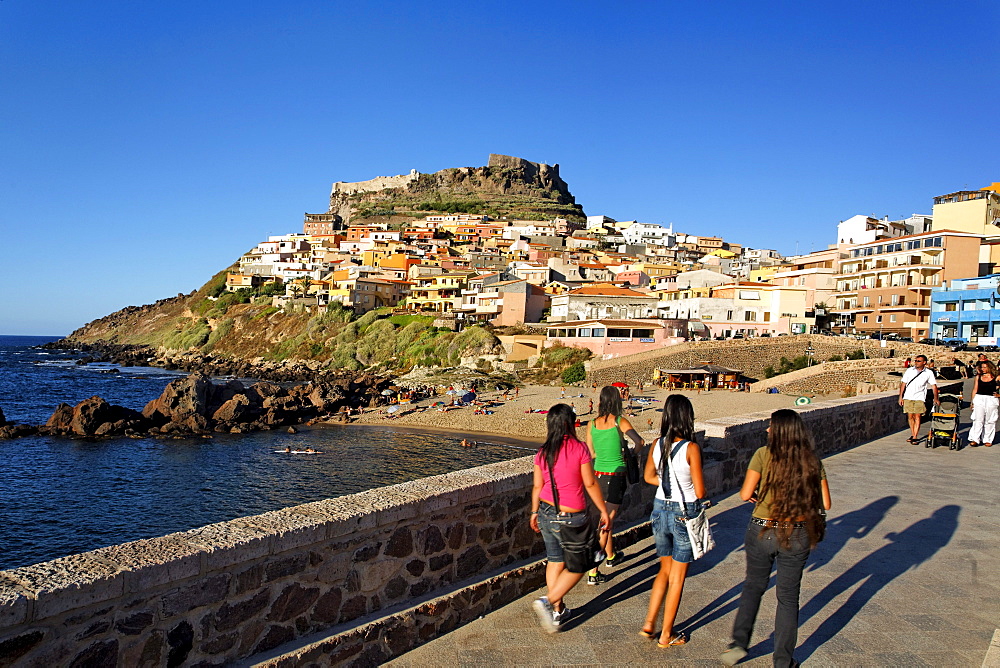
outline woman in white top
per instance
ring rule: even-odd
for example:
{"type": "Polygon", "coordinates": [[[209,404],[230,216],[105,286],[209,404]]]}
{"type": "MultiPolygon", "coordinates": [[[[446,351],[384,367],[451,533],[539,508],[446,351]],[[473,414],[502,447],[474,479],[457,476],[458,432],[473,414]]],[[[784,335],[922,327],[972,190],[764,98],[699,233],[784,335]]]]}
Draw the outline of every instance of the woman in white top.
{"type": "Polygon", "coordinates": [[[695,516],[700,508],[700,499],[705,495],[700,448],[693,440],[694,430],[694,414],[691,402],[684,395],[669,395],[664,405],[660,436],[646,461],[644,478],[646,482],[658,486],[651,519],[660,569],[653,583],[648,611],[640,635],[649,638],[656,637],[655,626],[661,607],[663,608],[663,627],[658,639],[658,647],[665,648],[684,644],[688,638],[682,633],[674,633],[673,626],[679,606],[688,565],[694,558],[684,519],[687,516],[695,516]]]}

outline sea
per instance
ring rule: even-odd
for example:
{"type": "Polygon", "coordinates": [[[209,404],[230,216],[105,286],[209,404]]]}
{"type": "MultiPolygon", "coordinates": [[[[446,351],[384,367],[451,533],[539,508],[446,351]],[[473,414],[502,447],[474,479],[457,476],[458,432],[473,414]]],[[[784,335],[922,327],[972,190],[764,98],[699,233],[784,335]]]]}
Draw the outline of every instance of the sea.
{"type": "MultiPolygon", "coordinates": [[[[11,569],[124,542],[163,535],[213,523],[519,457],[532,453],[523,442],[495,439],[476,448],[460,447],[461,436],[396,429],[387,424],[383,427],[337,426],[302,427],[297,435],[281,430],[178,440],[130,439],[86,440],[38,436],[0,441],[0,569],[11,569]],[[287,445],[294,450],[316,449],[315,455],[290,455],[282,452],[287,445]]],[[[139,410],[160,394],[169,382],[185,374],[156,368],[122,367],[107,363],[78,364],[82,354],[36,347],[59,337],[0,336],[0,406],[8,422],[43,424],[61,401],[72,405],[97,394],[112,403],[139,410]]]]}

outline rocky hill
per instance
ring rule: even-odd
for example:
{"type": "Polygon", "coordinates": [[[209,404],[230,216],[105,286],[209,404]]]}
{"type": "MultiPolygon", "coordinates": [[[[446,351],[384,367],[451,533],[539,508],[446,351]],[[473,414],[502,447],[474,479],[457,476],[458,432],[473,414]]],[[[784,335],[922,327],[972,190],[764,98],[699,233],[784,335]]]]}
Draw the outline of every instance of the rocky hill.
{"type": "Polygon", "coordinates": [[[405,175],[382,177],[355,183],[338,182],[333,184],[328,213],[338,215],[344,224],[376,219],[404,222],[433,213],[481,213],[496,218],[543,220],[559,217],[582,222],[587,217],[559,174],[559,166],[536,163],[516,157],[490,154],[487,166],[445,169],[431,174],[423,174],[414,170],[405,175]]]}
{"type": "MultiPolygon", "coordinates": [[[[371,312],[353,323],[349,313],[333,307],[321,314],[307,308],[274,308],[268,295],[252,292],[225,292],[225,275],[236,266],[220,271],[200,289],[142,306],[130,306],[82,326],[58,345],[93,347],[95,356],[118,359],[129,364],[151,364],[212,373],[244,374],[277,380],[292,380],[313,375],[318,370],[357,371],[382,365],[385,370],[455,365],[461,357],[498,353],[502,347],[490,332],[475,326],[458,333],[434,327],[432,316],[391,316],[386,312],[371,312]]],[[[401,223],[433,213],[485,213],[497,218],[544,220],[559,217],[581,222],[586,216],[560,176],[558,165],[541,164],[510,156],[490,155],[487,166],[446,169],[429,175],[415,172],[354,183],[333,183],[329,212],[340,216],[345,223],[375,218],[401,223]]]]}
{"type": "Polygon", "coordinates": [[[143,306],[130,306],[84,325],[52,347],[76,347],[91,350],[95,359],[112,360],[131,365],[150,365],[194,371],[290,381],[376,369],[389,372],[421,366],[456,366],[462,358],[501,353],[502,345],[492,333],[480,327],[468,327],[460,333],[434,326],[434,316],[391,315],[391,308],[371,311],[354,321],[350,312],[334,306],[319,314],[314,308],[290,307],[282,309],[271,306],[269,297],[223,291],[226,271],[222,271],[198,290],[143,306]]]}

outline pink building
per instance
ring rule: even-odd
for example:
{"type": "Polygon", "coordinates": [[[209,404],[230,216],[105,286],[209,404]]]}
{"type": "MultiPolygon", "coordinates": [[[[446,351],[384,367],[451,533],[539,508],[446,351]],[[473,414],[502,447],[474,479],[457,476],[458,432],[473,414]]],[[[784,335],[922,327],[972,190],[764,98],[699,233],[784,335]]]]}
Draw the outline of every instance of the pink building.
{"type": "Polygon", "coordinates": [[[608,359],[682,343],[686,340],[687,325],[685,320],[665,320],[643,319],[630,320],[610,319],[596,319],[566,322],[550,325],[547,329],[547,337],[546,346],[551,346],[557,342],[570,347],[588,348],[597,358],[608,359]]]}

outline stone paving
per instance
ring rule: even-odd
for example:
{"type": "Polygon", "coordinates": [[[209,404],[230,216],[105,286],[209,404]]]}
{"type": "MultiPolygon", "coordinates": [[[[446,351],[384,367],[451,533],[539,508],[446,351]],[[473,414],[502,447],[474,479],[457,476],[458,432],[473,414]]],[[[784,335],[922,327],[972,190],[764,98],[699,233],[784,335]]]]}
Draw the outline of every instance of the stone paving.
{"type": "MultiPolygon", "coordinates": [[[[993,666],[999,647],[986,659],[996,629],[1000,628],[1000,446],[953,451],[906,444],[904,431],[824,459],[835,505],[830,513],[827,537],[812,554],[803,579],[797,659],[808,666],[993,666]]],[[[575,616],[558,635],[544,634],[530,607],[541,590],[399,657],[390,666],[523,665],[718,665],[718,655],[725,649],[738,601],[744,567],[742,536],[752,509],[734,494],[719,499],[711,515],[717,548],[690,568],[675,628],[690,634],[689,644],[664,650],[637,635],[645,615],[650,584],[658,566],[651,538],[626,549],[627,559],[602,586],[579,585],[565,598],[575,616]]],[[[773,586],[764,596],[749,656],[740,665],[771,666],[774,601],[773,586]]]]}

